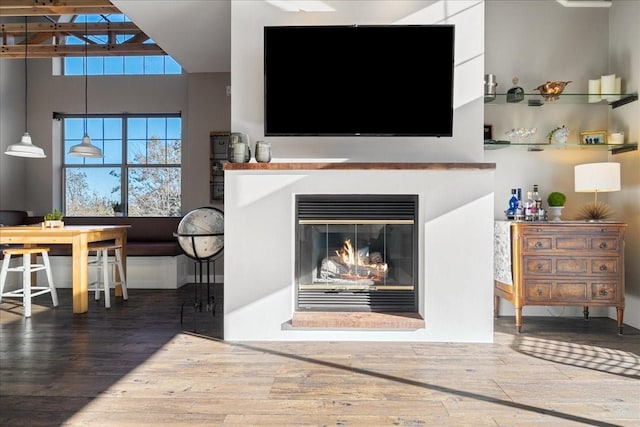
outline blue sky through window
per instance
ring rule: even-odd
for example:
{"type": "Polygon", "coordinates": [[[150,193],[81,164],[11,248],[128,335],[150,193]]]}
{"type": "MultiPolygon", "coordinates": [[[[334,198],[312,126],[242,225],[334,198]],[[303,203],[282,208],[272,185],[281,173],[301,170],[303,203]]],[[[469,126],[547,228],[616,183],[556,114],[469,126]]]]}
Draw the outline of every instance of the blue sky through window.
{"type": "MultiPolygon", "coordinates": [[[[182,70],[180,65],[171,57],[167,55],[152,55],[148,56],[119,56],[87,57],[87,75],[144,75],[181,74],[182,70]]],[[[110,22],[130,22],[129,18],[122,14],[111,14],[107,15],[77,15],[74,23],[87,23],[110,22]]],[[[64,57],[64,75],[84,75],[83,65],[85,57],[64,57]]],[[[84,45],[84,40],[69,34],[66,38],[66,45],[84,45]]],[[[108,41],[106,36],[87,35],[91,41],[98,44],[106,44],[108,41]]],[[[131,38],[133,34],[118,34],[115,41],[120,44],[131,38]]],[[[150,38],[144,43],[154,43],[150,38]]]]}

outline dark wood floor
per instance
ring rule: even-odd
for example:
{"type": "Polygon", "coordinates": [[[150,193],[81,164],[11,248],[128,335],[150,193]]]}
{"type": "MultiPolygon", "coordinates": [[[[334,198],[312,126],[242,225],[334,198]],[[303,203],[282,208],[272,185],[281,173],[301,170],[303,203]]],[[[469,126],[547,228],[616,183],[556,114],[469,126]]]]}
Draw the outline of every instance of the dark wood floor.
{"type": "Polygon", "coordinates": [[[192,285],[178,290],[130,290],[127,303],[118,298],[109,310],[91,300],[89,314],[72,316],[70,289],[59,289],[60,307],[52,309],[49,295],[36,297],[32,319],[23,319],[22,308],[4,300],[0,305],[0,426],[141,426],[145,425],[260,426],[565,426],[640,426],[640,331],[626,326],[624,335],[619,337],[614,320],[525,316],[522,334],[515,334],[512,317],[496,319],[494,344],[442,343],[318,342],[226,342],[221,339],[221,306],[215,312],[197,312],[194,334],[194,295],[192,285]],[[183,302],[185,311],[182,326],[179,317],[183,302]]]}

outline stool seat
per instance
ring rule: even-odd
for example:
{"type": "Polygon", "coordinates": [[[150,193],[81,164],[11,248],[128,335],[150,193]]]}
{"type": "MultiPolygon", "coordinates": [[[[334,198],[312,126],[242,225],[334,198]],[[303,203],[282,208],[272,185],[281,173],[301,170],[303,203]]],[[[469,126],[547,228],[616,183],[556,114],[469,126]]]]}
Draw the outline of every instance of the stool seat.
{"type": "Polygon", "coordinates": [[[47,293],[51,294],[53,304],[54,308],[58,306],[58,299],[52,276],[51,268],[48,256],[49,247],[24,247],[22,248],[8,248],[3,250],[4,257],[0,271],[0,302],[5,298],[22,298],[23,302],[25,317],[31,317],[32,308],[31,305],[31,298],[37,296],[47,293]],[[16,272],[22,274],[22,288],[5,292],[6,279],[9,272],[16,272]],[[31,274],[45,269],[48,286],[32,286],[31,279],[31,274]],[[10,267],[11,258],[13,255],[23,257],[23,264],[18,266],[10,267]],[[31,257],[39,254],[42,258],[42,264],[36,263],[32,263],[31,257]]]}
{"type": "Polygon", "coordinates": [[[94,290],[95,300],[100,300],[100,291],[103,290],[105,295],[105,307],[110,309],[111,303],[111,295],[110,288],[120,286],[122,290],[122,295],[124,300],[128,300],[128,294],[125,275],[122,263],[122,254],[121,256],[122,245],[111,242],[97,242],[89,245],[88,249],[90,254],[95,252],[95,258],[89,260],[88,266],[97,270],[96,280],[88,284],[90,292],[94,290]],[[116,268],[119,276],[120,280],[116,280],[116,268]],[[114,256],[109,259],[109,252],[113,252],[114,256]],[[111,272],[112,280],[110,280],[110,270],[111,272]]]}

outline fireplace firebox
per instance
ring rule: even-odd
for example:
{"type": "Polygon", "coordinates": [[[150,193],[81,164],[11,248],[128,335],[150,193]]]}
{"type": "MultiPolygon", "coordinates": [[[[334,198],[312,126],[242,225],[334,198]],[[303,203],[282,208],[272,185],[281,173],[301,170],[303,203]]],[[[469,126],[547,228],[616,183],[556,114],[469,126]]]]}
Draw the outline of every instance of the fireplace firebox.
{"type": "Polygon", "coordinates": [[[382,312],[417,312],[418,231],[417,227],[418,195],[370,195],[360,194],[350,195],[336,194],[332,195],[297,195],[296,203],[296,311],[359,311],[382,312]]]}

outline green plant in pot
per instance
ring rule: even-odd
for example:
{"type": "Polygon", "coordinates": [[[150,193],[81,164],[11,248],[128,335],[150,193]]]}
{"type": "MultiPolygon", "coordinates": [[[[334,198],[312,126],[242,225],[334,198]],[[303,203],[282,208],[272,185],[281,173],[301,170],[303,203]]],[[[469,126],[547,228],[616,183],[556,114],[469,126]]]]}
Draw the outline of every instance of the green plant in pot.
{"type": "Polygon", "coordinates": [[[64,216],[62,212],[56,208],[51,212],[46,214],[43,219],[44,219],[45,225],[47,227],[62,227],[63,225],[63,221],[62,221],[64,216]]]}
{"type": "Polygon", "coordinates": [[[566,200],[566,194],[559,192],[552,192],[548,195],[547,199],[549,218],[550,221],[560,221],[562,212],[564,208],[566,200]]]}

